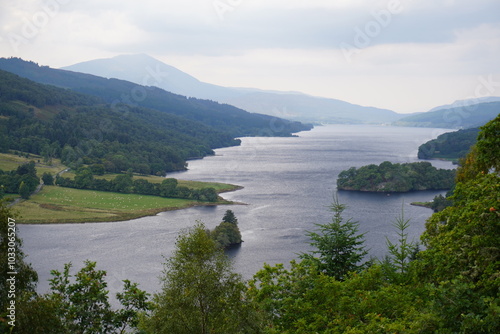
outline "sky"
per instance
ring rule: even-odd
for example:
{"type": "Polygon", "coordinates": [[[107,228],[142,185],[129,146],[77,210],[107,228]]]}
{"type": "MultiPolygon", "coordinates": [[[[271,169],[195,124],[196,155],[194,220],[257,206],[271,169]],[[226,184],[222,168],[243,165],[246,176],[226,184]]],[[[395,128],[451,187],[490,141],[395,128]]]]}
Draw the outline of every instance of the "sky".
{"type": "Polygon", "coordinates": [[[456,100],[500,95],[500,0],[301,0],[69,0],[30,0],[16,1],[0,0],[0,57],[19,57],[56,68],[94,59],[111,57],[123,54],[146,53],[205,82],[226,86],[302,92],[310,95],[334,98],[361,105],[390,109],[400,113],[421,112],[456,100]]]}

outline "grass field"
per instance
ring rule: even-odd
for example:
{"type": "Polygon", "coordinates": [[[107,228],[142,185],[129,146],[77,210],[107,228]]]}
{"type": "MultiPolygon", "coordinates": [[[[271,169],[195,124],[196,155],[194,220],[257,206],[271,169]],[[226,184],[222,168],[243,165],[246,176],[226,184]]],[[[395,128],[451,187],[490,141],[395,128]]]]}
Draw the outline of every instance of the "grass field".
{"type": "MultiPolygon", "coordinates": [[[[21,202],[13,207],[20,212],[19,223],[69,223],[114,221],[127,220],[154,214],[165,211],[185,208],[197,205],[209,205],[213,203],[200,202],[183,199],[164,198],[155,196],[151,196],[82,190],[52,186],[45,186],[41,192],[33,196],[27,201],[21,202]]],[[[220,202],[214,204],[229,204],[229,202],[220,202]]]]}
{"type": "MultiPolygon", "coordinates": [[[[38,194],[32,195],[30,199],[14,205],[14,209],[18,211],[21,217],[18,223],[74,223],[116,221],[127,220],[150,215],[154,215],[160,212],[185,208],[200,205],[230,204],[232,202],[221,200],[215,203],[200,202],[186,199],[166,198],[154,196],[83,190],[53,186],[44,186],[38,194]]],[[[6,171],[16,169],[19,165],[32,161],[36,163],[37,174],[41,176],[44,172],[49,172],[54,175],[67,168],[58,159],[54,159],[51,165],[44,164],[41,157],[32,155],[28,158],[12,154],[0,153],[0,169],[6,171]]],[[[206,182],[178,180],[178,185],[194,189],[213,187],[218,193],[236,190],[241,187],[229,184],[206,182]]],[[[141,178],[153,183],[160,183],[166,178],[158,176],[133,175],[135,179],[141,178]]],[[[98,178],[104,178],[108,180],[115,178],[117,174],[107,174],[102,176],[94,176],[98,178]]],[[[73,172],[66,172],[63,177],[74,177],[73,172]]],[[[8,193],[6,197],[18,198],[18,195],[8,193]]]]}
{"type": "Polygon", "coordinates": [[[40,176],[45,172],[49,172],[54,175],[66,168],[60,161],[59,159],[53,159],[52,164],[47,164],[43,163],[43,158],[39,156],[31,154],[27,159],[25,156],[19,156],[14,154],[0,153],[0,169],[7,171],[13,170],[22,164],[27,163],[31,161],[35,161],[35,166],[37,170],[37,174],[40,176]]]}

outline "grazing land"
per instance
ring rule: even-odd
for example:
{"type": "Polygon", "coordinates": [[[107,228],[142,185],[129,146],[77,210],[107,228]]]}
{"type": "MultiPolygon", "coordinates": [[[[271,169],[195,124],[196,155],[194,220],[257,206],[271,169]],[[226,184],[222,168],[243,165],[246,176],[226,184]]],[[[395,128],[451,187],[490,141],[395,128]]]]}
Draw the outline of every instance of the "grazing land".
{"type": "Polygon", "coordinates": [[[41,192],[32,196],[30,200],[24,201],[13,207],[20,212],[22,217],[18,223],[73,223],[119,221],[127,220],[155,214],[165,211],[181,209],[198,205],[232,204],[222,199],[215,203],[208,203],[191,200],[132,194],[126,194],[67,188],[55,186],[45,186],[41,192]]]}

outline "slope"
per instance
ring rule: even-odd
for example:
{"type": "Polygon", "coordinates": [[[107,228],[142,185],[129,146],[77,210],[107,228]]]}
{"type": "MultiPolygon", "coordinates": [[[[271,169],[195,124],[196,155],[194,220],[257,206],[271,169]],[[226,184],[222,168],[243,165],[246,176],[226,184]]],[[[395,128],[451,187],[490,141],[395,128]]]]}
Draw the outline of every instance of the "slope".
{"type": "Polygon", "coordinates": [[[99,98],[52,86],[39,84],[0,69],[0,151],[14,150],[38,154],[48,159],[55,157],[61,159],[64,164],[76,167],[82,163],[102,165],[108,172],[118,172],[130,169],[138,173],[164,175],[165,172],[185,169],[187,159],[191,157],[200,157],[213,153],[212,148],[236,145],[240,143],[228,134],[218,131],[204,124],[160,111],[134,106],[119,104],[114,109],[99,98]],[[118,111],[123,107],[127,108],[127,114],[118,111]]]}
{"type": "Polygon", "coordinates": [[[190,75],[147,55],[140,54],[138,55],[122,55],[111,58],[93,60],[69,66],[64,69],[98,75],[110,78],[117,78],[131,81],[140,84],[150,84],[178,94],[213,100],[233,105],[248,111],[301,121],[312,122],[341,123],[386,123],[394,121],[404,116],[389,110],[361,106],[338,100],[311,96],[295,92],[284,92],[266,91],[249,88],[238,88],[224,87],[202,82],[190,75]]]}
{"type": "Polygon", "coordinates": [[[18,58],[0,58],[0,68],[37,82],[67,88],[82,93],[99,97],[114,107],[123,102],[128,106],[121,108],[120,112],[126,115],[131,107],[139,106],[159,110],[203,123],[216,129],[230,134],[235,137],[242,136],[268,135],[275,136],[289,136],[296,131],[310,130],[310,126],[273,117],[267,115],[253,114],[229,105],[221,104],[211,101],[185,97],[168,92],[162,89],[150,86],[145,86],[122,80],[114,79],[108,79],[91,75],[69,71],[53,69],[46,66],[40,66],[33,62],[28,62],[18,58]]]}

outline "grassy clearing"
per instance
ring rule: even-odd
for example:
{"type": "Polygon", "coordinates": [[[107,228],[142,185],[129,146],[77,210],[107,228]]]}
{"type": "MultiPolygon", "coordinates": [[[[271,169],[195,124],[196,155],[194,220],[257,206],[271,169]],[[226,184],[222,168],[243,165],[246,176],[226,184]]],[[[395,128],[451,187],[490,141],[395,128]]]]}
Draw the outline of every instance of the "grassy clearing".
{"type": "MultiPolygon", "coordinates": [[[[33,196],[30,200],[19,203],[13,207],[21,213],[20,223],[72,223],[114,221],[126,220],[155,214],[164,211],[186,208],[197,205],[209,205],[210,203],[181,199],[166,198],[151,196],[82,190],[52,186],[45,186],[41,192],[33,196]]],[[[215,204],[227,204],[230,202],[219,202],[215,204]]]]}
{"type": "Polygon", "coordinates": [[[42,157],[37,155],[30,154],[28,158],[25,156],[19,156],[15,154],[0,153],[0,169],[7,171],[13,170],[22,164],[27,163],[31,161],[35,161],[35,166],[37,170],[37,174],[40,176],[45,172],[49,172],[54,175],[66,168],[60,161],[59,159],[53,159],[52,164],[45,164],[42,157]]]}
{"type": "MultiPolygon", "coordinates": [[[[28,200],[17,204],[13,207],[19,211],[22,218],[19,222],[28,224],[33,223],[39,224],[48,223],[72,223],[118,221],[127,220],[155,214],[165,211],[185,208],[200,205],[232,204],[222,199],[215,203],[202,202],[191,200],[132,194],[126,194],[88,190],[83,190],[53,186],[44,186],[42,190],[28,200]]],[[[20,165],[32,161],[36,163],[37,174],[41,176],[44,172],[49,172],[54,175],[67,168],[58,159],[54,159],[51,165],[44,164],[42,157],[34,155],[28,157],[11,154],[0,153],[0,169],[6,171],[15,169],[20,165]]],[[[219,193],[240,189],[240,187],[230,184],[206,182],[178,180],[179,186],[185,186],[192,189],[198,189],[212,187],[219,193]]],[[[141,178],[153,183],[161,183],[166,177],[154,176],[134,175],[134,179],[141,178]]],[[[119,174],[107,174],[102,176],[94,176],[98,178],[103,178],[109,180],[113,179],[119,174]]],[[[74,178],[74,173],[68,171],[63,177],[74,178]]],[[[8,194],[9,197],[18,198],[18,195],[8,194]]]]}

